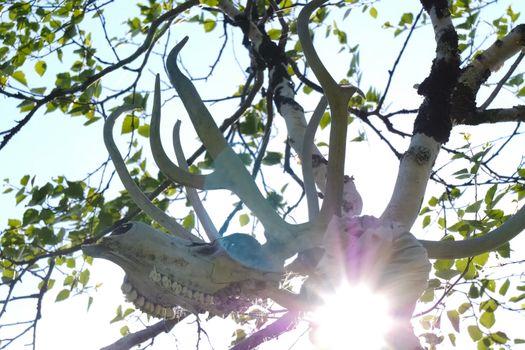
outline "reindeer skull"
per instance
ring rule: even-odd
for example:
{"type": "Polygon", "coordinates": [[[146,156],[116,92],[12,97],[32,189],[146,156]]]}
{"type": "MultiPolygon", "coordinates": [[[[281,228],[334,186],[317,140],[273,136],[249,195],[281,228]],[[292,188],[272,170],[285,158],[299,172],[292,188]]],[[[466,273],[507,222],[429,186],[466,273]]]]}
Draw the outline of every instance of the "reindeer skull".
{"type": "Polygon", "coordinates": [[[249,305],[249,301],[244,295],[254,295],[254,291],[259,291],[272,285],[276,287],[281,276],[278,272],[269,270],[269,266],[262,263],[261,270],[243,266],[244,259],[251,259],[247,262],[252,266],[257,263],[257,257],[246,258],[239,252],[249,244],[252,252],[257,252],[257,242],[249,235],[237,234],[224,237],[212,243],[196,243],[166,234],[140,222],[134,222],[121,225],[111,235],[92,245],[83,246],[84,252],[92,256],[107,259],[122,267],[126,274],[122,289],[128,300],[134,303],[136,307],[152,316],[167,318],[175,317],[174,307],[179,306],[192,312],[198,313],[208,311],[212,314],[220,315],[243,309],[249,305]],[[232,255],[228,254],[226,249],[232,250],[232,255]]]}

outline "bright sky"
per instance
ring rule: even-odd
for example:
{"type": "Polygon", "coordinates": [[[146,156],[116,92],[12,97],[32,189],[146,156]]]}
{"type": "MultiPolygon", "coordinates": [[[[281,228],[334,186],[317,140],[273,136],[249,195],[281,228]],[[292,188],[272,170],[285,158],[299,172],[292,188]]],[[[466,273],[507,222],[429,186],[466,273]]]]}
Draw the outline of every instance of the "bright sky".
{"type": "MultiPolygon", "coordinates": [[[[64,174],[70,179],[80,179],[107,159],[107,153],[102,142],[102,122],[88,127],[82,127],[83,120],[52,114],[43,116],[40,112],[0,153],[0,178],[9,178],[14,185],[25,174],[38,174],[37,183],[44,183],[53,176],[64,174]]],[[[120,288],[123,274],[117,266],[105,261],[96,260],[91,271],[91,280],[102,285],[97,291],[89,292],[95,299],[90,311],[86,314],[87,296],[82,295],[54,304],[55,295],[60,289],[61,278],[57,278],[57,285],[44,300],[43,318],[39,323],[37,339],[39,349],[95,349],[112,343],[119,338],[118,329],[125,323],[109,324],[118,305],[126,306],[120,288]]],[[[388,73],[405,37],[393,38],[391,32],[374,29],[385,21],[397,22],[402,12],[418,12],[418,2],[412,1],[389,5],[378,5],[379,18],[371,24],[369,15],[354,11],[345,22],[337,25],[347,31],[351,46],[360,43],[361,67],[364,73],[360,88],[366,91],[371,84],[383,89],[388,73]]],[[[355,176],[357,185],[364,199],[364,214],[379,215],[389,197],[376,198],[377,193],[390,193],[396,177],[397,161],[375,135],[369,132],[367,142],[349,143],[347,171],[355,176]]],[[[412,86],[422,81],[428,72],[434,53],[433,31],[428,27],[414,33],[414,37],[396,74],[390,93],[391,111],[401,108],[416,108],[421,101],[412,86]]],[[[204,47],[218,46],[223,42],[218,39],[210,40],[201,29],[186,25],[176,25],[171,33],[176,42],[189,33],[190,39],[182,54],[186,66],[194,76],[202,76],[216,57],[203,54],[204,47]]],[[[223,91],[233,91],[219,84],[235,80],[230,76],[243,74],[234,62],[235,58],[243,59],[244,51],[235,51],[229,46],[225,52],[224,61],[216,71],[217,76],[204,83],[198,83],[197,87],[204,97],[220,97],[223,91]]],[[[177,327],[175,334],[163,335],[156,339],[154,349],[173,348],[174,341],[181,350],[196,343],[196,324],[190,323],[187,328],[177,327]]],[[[344,77],[348,57],[337,53],[338,48],[323,46],[319,54],[336,79],[344,77]]],[[[220,320],[214,320],[205,327],[215,349],[225,349],[231,340],[231,320],[228,327],[217,326],[220,320]]],[[[165,108],[164,118],[180,118],[183,123],[184,142],[186,154],[190,154],[196,147],[189,120],[181,113],[175,116],[165,108]]],[[[0,222],[6,223],[8,218],[19,217],[24,208],[15,206],[8,196],[0,196],[0,222]]],[[[5,130],[18,113],[14,105],[0,99],[5,118],[0,118],[0,130],[5,130]]],[[[120,8],[106,17],[113,18],[119,29],[117,18],[129,16],[129,2],[117,1],[120,8]]],[[[298,100],[308,110],[313,109],[319,97],[313,94],[307,97],[301,95],[298,100]]],[[[9,316],[14,317],[31,310],[19,303],[10,307],[9,316]]],[[[280,348],[286,349],[294,343],[297,335],[279,338],[280,348]]],[[[479,127],[473,135],[482,141],[493,129],[479,127]]],[[[219,106],[214,114],[223,118],[234,110],[219,106]]],[[[350,138],[357,136],[362,127],[355,123],[350,128],[350,138]]],[[[120,72],[112,76],[111,81],[120,82],[127,78],[120,72]]],[[[204,335],[200,344],[202,349],[209,349],[208,341],[204,335]]],[[[211,207],[216,216],[223,217],[228,213],[211,207]]],[[[180,110],[180,104],[171,103],[169,110],[180,110]]],[[[141,329],[140,321],[129,327],[133,330],[141,329]]],[[[498,8],[506,8],[511,1],[502,1],[498,8]]],[[[519,237],[521,243],[515,242],[516,246],[525,246],[525,238],[519,237]]],[[[240,42],[241,35],[232,34],[231,39],[240,42]]],[[[219,25],[213,33],[218,37],[222,32],[219,25]]],[[[399,140],[397,144],[406,145],[409,140],[399,140]]],[[[164,74],[160,61],[157,72],[164,74]]],[[[20,342],[14,349],[25,349],[20,342]]],[[[303,342],[297,349],[307,349],[303,342]]],[[[281,122],[276,129],[285,130],[281,122]]],[[[275,348],[275,344],[269,344],[266,348],[275,348]]],[[[145,81],[152,81],[150,76],[145,77],[145,81]]],[[[410,121],[405,130],[410,131],[410,121]]],[[[150,156],[148,164],[154,163],[150,156]]],[[[521,157],[521,153],[516,152],[516,157],[521,157]]],[[[337,16],[341,18],[344,10],[337,16]]],[[[514,320],[508,324],[516,324],[514,320]]]]}

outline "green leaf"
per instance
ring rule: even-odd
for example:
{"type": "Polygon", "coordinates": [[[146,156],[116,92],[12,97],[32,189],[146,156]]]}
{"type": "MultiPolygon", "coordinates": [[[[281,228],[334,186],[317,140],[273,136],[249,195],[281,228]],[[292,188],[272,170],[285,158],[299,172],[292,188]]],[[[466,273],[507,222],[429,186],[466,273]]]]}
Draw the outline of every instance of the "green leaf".
{"type": "Polygon", "coordinates": [[[142,137],[148,138],[150,134],[150,126],[149,124],[145,124],[140,126],[139,125],[137,132],[138,130],[139,135],[144,136],[142,137]]]}
{"type": "Polygon", "coordinates": [[[475,264],[480,266],[484,266],[488,260],[489,258],[489,253],[482,253],[482,254],[475,256],[472,261],[475,264]]]}
{"type": "Polygon", "coordinates": [[[454,260],[450,259],[439,259],[435,261],[433,265],[436,270],[440,270],[449,269],[454,265],[454,260]]]}
{"type": "Polygon", "coordinates": [[[482,313],[479,320],[482,325],[488,329],[489,329],[494,325],[495,321],[495,316],[493,312],[492,312],[487,311],[482,313]]]}
{"type": "Polygon", "coordinates": [[[320,121],[320,127],[322,131],[331,121],[331,117],[329,112],[325,112],[322,117],[320,121]]]}
{"type": "Polygon", "coordinates": [[[496,331],[498,332],[491,333],[490,337],[497,343],[500,344],[506,344],[509,340],[508,335],[507,337],[506,333],[500,331],[496,331]]]}
{"type": "Polygon", "coordinates": [[[480,311],[494,312],[498,307],[499,306],[498,302],[493,299],[490,299],[485,301],[480,304],[480,311]]]}
{"type": "Polygon", "coordinates": [[[185,229],[190,230],[194,228],[195,226],[195,219],[193,211],[189,211],[191,212],[183,219],[182,225],[185,229]]]}
{"type": "Polygon", "coordinates": [[[55,219],[55,216],[53,210],[46,208],[45,208],[40,212],[39,219],[44,221],[45,224],[49,225],[53,223],[55,219]]]}
{"type": "Polygon", "coordinates": [[[37,73],[39,76],[43,76],[47,68],[47,63],[45,62],[46,61],[40,60],[36,62],[34,68],[37,73]]]}
{"type": "Polygon", "coordinates": [[[2,282],[7,283],[15,279],[15,271],[11,269],[3,269],[2,274],[2,282]]]}
{"type": "Polygon", "coordinates": [[[66,299],[70,296],[70,290],[68,289],[62,289],[58,294],[55,301],[56,302],[62,301],[66,299]]]}
{"type": "Polygon", "coordinates": [[[125,134],[130,133],[134,130],[138,128],[140,124],[140,119],[137,117],[130,114],[129,114],[124,118],[122,126],[121,133],[121,134],[125,134]]]}
{"type": "Polygon", "coordinates": [[[376,8],[375,7],[371,7],[369,11],[369,14],[375,19],[377,18],[378,14],[378,12],[376,8]]]}
{"type": "Polygon", "coordinates": [[[483,334],[482,333],[477,325],[471,325],[467,327],[468,332],[470,336],[473,341],[477,341],[482,338],[483,334]]]}
{"type": "Polygon", "coordinates": [[[76,266],[76,262],[74,258],[68,258],[66,261],[66,266],[69,268],[74,268],[76,266]]]}
{"type": "Polygon", "coordinates": [[[204,5],[210,6],[213,7],[218,5],[218,0],[200,0],[199,2],[204,5]]]}
{"type": "Polygon", "coordinates": [[[520,302],[520,301],[525,299],[525,293],[523,293],[518,296],[514,296],[509,299],[509,301],[513,302],[515,303],[520,302]]]}
{"type": "Polygon", "coordinates": [[[88,283],[89,279],[89,269],[85,269],[80,273],[78,277],[78,281],[84,286],[88,283]]]}
{"type": "Polygon", "coordinates": [[[88,302],[86,311],[89,311],[91,306],[93,302],[93,297],[91,296],[88,297],[88,302]]]}
{"type": "Polygon", "coordinates": [[[279,29],[269,29],[267,32],[267,34],[270,38],[272,40],[278,40],[281,36],[281,30],[279,29]]]}
{"type": "Polygon", "coordinates": [[[83,184],[81,181],[77,181],[73,182],[67,181],[68,187],[64,190],[64,194],[72,198],[81,199],[85,198],[84,197],[84,193],[83,184]]]}
{"type": "Polygon", "coordinates": [[[123,314],[123,317],[126,317],[133,313],[136,310],[133,308],[129,308],[125,310],[123,314]]]}
{"type": "Polygon", "coordinates": [[[25,226],[33,223],[38,222],[39,218],[39,213],[37,210],[30,208],[26,210],[23,215],[23,226],[25,226]]]}
{"type": "Polygon", "coordinates": [[[26,86],[27,86],[27,81],[25,75],[26,74],[22,71],[14,71],[11,76],[16,80],[22,84],[26,86]]]}
{"type": "Polygon", "coordinates": [[[244,165],[249,166],[252,162],[252,155],[249,153],[239,153],[238,156],[244,165]]]}
{"type": "Polygon", "coordinates": [[[460,259],[456,260],[456,268],[463,273],[466,269],[466,271],[462,277],[468,280],[468,279],[472,279],[476,277],[477,276],[477,272],[475,267],[473,263],[469,263],[469,259],[465,258],[464,259],[460,259]]]}
{"type": "Polygon", "coordinates": [[[278,152],[274,152],[268,151],[265,156],[262,160],[262,164],[271,166],[272,165],[280,164],[281,159],[282,157],[282,153],[278,152]]]}
{"type": "Polygon", "coordinates": [[[501,257],[508,258],[510,257],[510,246],[509,241],[498,248],[497,251],[501,256],[501,257]]]}
{"type": "Polygon", "coordinates": [[[247,214],[243,214],[239,216],[239,222],[240,226],[244,226],[248,224],[250,220],[249,215],[247,214]]]}
{"type": "Polygon", "coordinates": [[[448,336],[451,343],[455,348],[456,345],[456,335],[452,333],[449,333],[448,336]]]}
{"type": "Polygon", "coordinates": [[[23,176],[20,180],[20,184],[24,186],[26,186],[28,183],[30,176],[28,175],[23,176]]]}
{"type": "Polygon", "coordinates": [[[435,275],[440,278],[447,280],[449,280],[456,276],[460,274],[460,272],[454,269],[445,269],[437,271],[436,271],[435,275]]]}
{"type": "Polygon", "coordinates": [[[481,206],[482,201],[480,200],[479,200],[474,203],[468,206],[465,210],[465,212],[470,213],[474,213],[478,212],[481,206]]]}
{"type": "Polygon", "coordinates": [[[429,200],[428,202],[429,206],[434,207],[439,203],[438,197],[437,199],[435,196],[432,196],[429,200]]]}
{"type": "Polygon", "coordinates": [[[42,204],[47,196],[49,194],[50,194],[53,189],[53,187],[50,183],[46,183],[43,187],[39,188],[35,187],[35,188],[32,194],[32,197],[28,204],[31,206],[38,205],[42,204]]]}
{"type": "Polygon", "coordinates": [[[471,285],[468,292],[468,296],[473,299],[479,298],[480,294],[479,290],[475,284],[471,284],[471,285]]]}
{"type": "Polygon", "coordinates": [[[487,192],[484,199],[485,203],[487,206],[487,208],[490,208],[492,205],[492,201],[493,203],[494,196],[497,190],[497,184],[491,186],[487,192]]]}
{"type": "Polygon", "coordinates": [[[435,296],[434,289],[428,289],[421,295],[422,296],[418,299],[422,302],[426,303],[431,302],[434,300],[435,296]]]}
{"type": "Polygon", "coordinates": [[[422,226],[423,228],[427,227],[430,223],[431,222],[431,218],[430,215],[426,215],[423,220],[422,226]]]}
{"type": "Polygon", "coordinates": [[[216,21],[211,19],[207,19],[203,21],[204,31],[207,33],[212,31],[216,26],[216,21]]]}
{"type": "Polygon", "coordinates": [[[458,311],[461,315],[462,314],[469,310],[472,306],[472,304],[468,303],[464,303],[462,304],[458,307],[458,311]]]}
{"type": "Polygon", "coordinates": [[[65,277],[63,283],[64,286],[72,286],[75,282],[75,277],[73,275],[69,275],[65,277]]]}
{"type": "Polygon", "coordinates": [[[409,25],[413,23],[413,14],[411,13],[404,13],[401,18],[400,23],[400,25],[409,25]]]}
{"type": "Polygon", "coordinates": [[[507,292],[510,285],[510,281],[508,278],[501,286],[499,289],[499,294],[503,296],[506,295],[507,292]]]}
{"type": "Polygon", "coordinates": [[[117,308],[116,312],[116,316],[110,321],[110,323],[114,323],[122,320],[123,318],[122,307],[120,304],[117,308]]]}
{"type": "Polygon", "coordinates": [[[119,329],[121,335],[124,336],[128,335],[130,331],[128,326],[126,325],[122,327],[121,326],[120,331],[119,329]]]}
{"type": "Polygon", "coordinates": [[[16,219],[7,219],[7,226],[8,224],[10,228],[11,227],[17,228],[21,226],[22,226],[22,222],[20,220],[16,219]]]}
{"type": "Polygon", "coordinates": [[[447,315],[455,331],[459,333],[460,329],[459,328],[459,321],[460,323],[459,312],[456,310],[449,310],[448,312],[447,310],[447,315]]]}

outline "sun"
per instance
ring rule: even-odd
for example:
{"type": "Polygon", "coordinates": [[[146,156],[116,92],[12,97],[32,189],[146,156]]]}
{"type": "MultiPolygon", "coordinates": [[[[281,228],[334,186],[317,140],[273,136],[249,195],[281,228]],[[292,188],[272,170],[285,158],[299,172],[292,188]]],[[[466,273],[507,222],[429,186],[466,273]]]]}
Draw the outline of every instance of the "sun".
{"type": "Polygon", "coordinates": [[[389,314],[389,306],[386,298],[372,291],[365,286],[352,286],[344,284],[333,293],[323,296],[324,304],[312,312],[309,318],[312,326],[310,338],[317,348],[325,350],[342,349],[359,349],[378,350],[386,348],[385,336],[391,328],[393,323],[389,314]]]}

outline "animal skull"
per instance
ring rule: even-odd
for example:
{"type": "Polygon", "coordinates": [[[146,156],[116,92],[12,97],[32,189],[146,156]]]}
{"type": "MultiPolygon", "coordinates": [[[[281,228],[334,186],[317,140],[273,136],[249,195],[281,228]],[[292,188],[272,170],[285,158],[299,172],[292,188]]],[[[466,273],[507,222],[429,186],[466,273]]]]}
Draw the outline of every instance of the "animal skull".
{"type": "MultiPolygon", "coordinates": [[[[120,266],[127,273],[121,288],[128,301],[133,302],[136,307],[151,316],[163,318],[176,318],[175,307],[181,307],[189,311],[197,313],[208,311],[212,314],[221,315],[241,310],[250,305],[249,297],[266,288],[277,287],[282,274],[276,271],[271,271],[262,265],[263,270],[242,266],[244,257],[234,250],[238,245],[241,250],[252,237],[248,235],[238,234],[224,237],[212,243],[196,243],[166,234],[140,222],[132,222],[121,226],[97,243],[83,247],[84,252],[92,256],[109,260],[120,266]],[[230,249],[233,253],[228,254],[226,249],[230,249]]],[[[249,264],[253,267],[253,260],[249,264]]]]}

